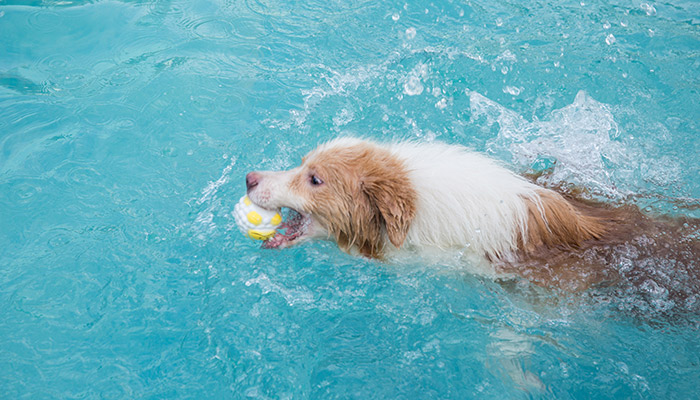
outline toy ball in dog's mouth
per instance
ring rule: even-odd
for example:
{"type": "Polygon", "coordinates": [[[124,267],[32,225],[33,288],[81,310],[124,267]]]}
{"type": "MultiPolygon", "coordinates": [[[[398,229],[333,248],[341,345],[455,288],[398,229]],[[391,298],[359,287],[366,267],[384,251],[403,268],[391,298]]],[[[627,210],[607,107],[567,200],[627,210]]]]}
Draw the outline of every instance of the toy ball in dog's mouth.
{"type": "Polygon", "coordinates": [[[236,205],[233,212],[236,223],[242,233],[249,238],[256,240],[266,240],[275,235],[278,227],[282,222],[282,217],[279,210],[269,210],[261,207],[253,203],[247,196],[243,196],[236,205]]]}
{"type": "Polygon", "coordinates": [[[237,225],[240,231],[247,237],[256,240],[263,240],[263,248],[281,248],[285,247],[295,240],[302,236],[305,232],[309,222],[309,218],[297,211],[292,209],[288,209],[286,221],[283,221],[281,210],[269,210],[261,207],[252,202],[247,196],[243,196],[234,208],[233,214],[237,225]],[[284,229],[284,234],[278,231],[284,229]]]}

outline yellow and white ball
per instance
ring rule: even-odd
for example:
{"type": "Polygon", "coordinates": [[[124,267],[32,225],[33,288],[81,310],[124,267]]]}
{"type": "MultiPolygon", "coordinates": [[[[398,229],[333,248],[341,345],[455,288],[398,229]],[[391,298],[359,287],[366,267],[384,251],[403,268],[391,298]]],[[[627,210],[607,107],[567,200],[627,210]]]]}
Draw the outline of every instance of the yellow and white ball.
{"type": "Polygon", "coordinates": [[[257,240],[266,240],[275,235],[277,227],[282,223],[282,217],[278,210],[268,210],[260,207],[253,203],[247,196],[243,196],[234,208],[234,217],[237,225],[243,234],[248,237],[257,240]]]}

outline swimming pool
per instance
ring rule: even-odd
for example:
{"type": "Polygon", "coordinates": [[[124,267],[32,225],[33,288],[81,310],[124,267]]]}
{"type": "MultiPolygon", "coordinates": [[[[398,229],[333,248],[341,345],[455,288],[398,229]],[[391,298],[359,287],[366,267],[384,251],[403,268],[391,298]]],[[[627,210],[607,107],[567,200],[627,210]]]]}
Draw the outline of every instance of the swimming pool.
{"type": "MultiPolygon", "coordinates": [[[[700,216],[700,129],[700,4],[692,1],[456,1],[409,2],[345,1],[53,1],[11,0],[0,3],[0,268],[0,388],[6,398],[497,398],[697,398],[700,379],[700,322],[694,297],[681,304],[670,301],[662,282],[633,290],[598,290],[576,295],[551,292],[519,281],[502,284],[466,273],[456,265],[387,265],[346,256],[330,243],[314,243],[283,251],[264,251],[238,233],[230,213],[243,191],[246,171],[291,167],[318,142],[349,133],[380,139],[415,138],[459,143],[490,154],[520,171],[549,169],[548,184],[575,183],[600,200],[635,202],[649,212],[700,216]]],[[[667,260],[645,260],[645,266],[665,276],[674,272],[667,260]]],[[[623,267],[635,268],[639,262],[630,254],[623,267]]]]}

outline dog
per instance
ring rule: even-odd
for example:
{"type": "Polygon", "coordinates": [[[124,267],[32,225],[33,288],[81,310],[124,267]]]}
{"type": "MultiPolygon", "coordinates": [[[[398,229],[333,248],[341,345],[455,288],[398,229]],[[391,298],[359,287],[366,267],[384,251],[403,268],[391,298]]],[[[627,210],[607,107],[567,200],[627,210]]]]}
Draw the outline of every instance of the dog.
{"type": "Polygon", "coordinates": [[[287,171],[256,171],[246,174],[247,196],[259,206],[270,209],[287,208],[291,211],[280,232],[263,244],[264,248],[283,248],[314,239],[333,239],[341,249],[351,254],[382,260],[390,259],[402,254],[424,255],[455,251],[468,254],[497,276],[519,275],[544,286],[557,286],[575,290],[618,280],[625,246],[633,246],[637,257],[656,257],[660,254],[671,255],[695,269],[700,252],[697,220],[647,217],[634,206],[615,206],[580,199],[568,194],[540,186],[510,170],[489,157],[461,146],[435,142],[424,143],[410,142],[381,143],[359,138],[338,138],[319,146],[304,157],[300,166],[287,171]]]}

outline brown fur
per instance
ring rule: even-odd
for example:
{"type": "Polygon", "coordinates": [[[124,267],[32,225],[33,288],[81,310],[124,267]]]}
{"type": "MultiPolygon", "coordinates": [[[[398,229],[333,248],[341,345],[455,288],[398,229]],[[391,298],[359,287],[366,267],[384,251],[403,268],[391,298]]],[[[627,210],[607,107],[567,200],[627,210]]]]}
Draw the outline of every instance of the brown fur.
{"type": "Polygon", "coordinates": [[[408,178],[406,169],[402,162],[387,151],[377,146],[367,143],[326,152],[312,152],[304,158],[301,171],[293,181],[291,189],[311,200],[308,211],[314,214],[331,233],[340,247],[347,251],[355,249],[364,256],[374,258],[382,258],[385,245],[384,232],[394,246],[400,247],[405,240],[410,223],[415,215],[416,194],[408,178]],[[320,177],[325,183],[321,186],[310,186],[307,181],[314,174],[320,177]]]}
{"type": "MultiPolygon", "coordinates": [[[[540,188],[538,200],[523,198],[528,210],[527,227],[517,240],[518,250],[514,257],[507,260],[492,260],[498,271],[520,275],[537,284],[577,291],[596,285],[605,285],[624,281],[636,287],[651,287],[663,281],[670,297],[682,301],[700,292],[700,267],[697,262],[700,257],[700,219],[675,219],[645,216],[634,206],[616,207],[603,203],[582,200],[569,194],[560,194],[553,190],[540,188]],[[669,264],[685,283],[682,287],[658,269],[659,264],[665,269],[669,264]]],[[[290,189],[308,201],[305,211],[314,215],[343,250],[372,258],[383,258],[387,240],[396,247],[402,246],[416,212],[417,194],[411,184],[405,165],[388,150],[370,143],[359,143],[355,145],[313,151],[302,160],[302,165],[292,181],[290,189]],[[316,175],[324,181],[323,185],[310,185],[310,177],[316,175]]]]}
{"type": "Polygon", "coordinates": [[[584,214],[572,204],[559,194],[551,190],[543,189],[538,191],[540,199],[536,201],[530,198],[524,198],[528,211],[527,236],[519,238],[518,247],[526,254],[531,253],[542,246],[551,247],[560,247],[568,249],[580,247],[583,242],[593,239],[600,239],[606,231],[606,221],[598,217],[584,214]]]}
{"type": "MultiPolygon", "coordinates": [[[[529,201],[530,216],[527,240],[520,250],[516,262],[499,262],[497,266],[500,271],[518,274],[540,285],[578,291],[597,285],[609,285],[623,280],[632,281],[638,286],[644,284],[655,271],[638,268],[632,271],[620,271],[620,263],[630,262],[634,265],[666,263],[675,265],[676,273],[690,277],[691,286],[700,282],[700,239],[700,220],[687,218],[652,217],[645,215],[635,206],[614,207],[603,203],[582,200],[569,196],[565,197],[555,192],[547,190],[543,200],[544,218],[535,204],[529,201]]],[[[688,296],[679,292],[675,296],[680,299],[688,296]]],[[[669,289],[670,295],[674,296],[672,284],[669,289]]]]}

